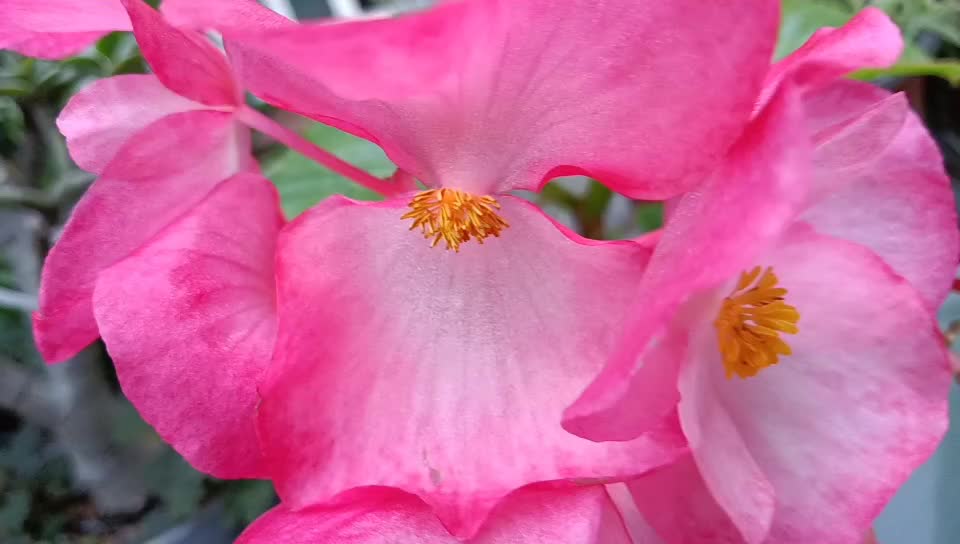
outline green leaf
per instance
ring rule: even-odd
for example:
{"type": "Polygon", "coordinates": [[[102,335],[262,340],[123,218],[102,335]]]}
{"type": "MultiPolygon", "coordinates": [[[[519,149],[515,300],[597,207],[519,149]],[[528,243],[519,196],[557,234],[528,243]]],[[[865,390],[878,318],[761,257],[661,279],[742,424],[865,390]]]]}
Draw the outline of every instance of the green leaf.
{"type": "MultiPolygon", "coordinates": [[[[265,172],[278,188],[285,212],[291,219],[331,195],[340,194],[359,200],[380,200],[379,195],[351,182],[292,150],[288,150],[267,165],[265,172]]],[[[394,172],[395,167],[382,151],[371,143],[324,125],[315,124],[305,133],[308,139],[345,160],[380,177],[386,177],[394,172]]]]}
{"type": "Polygon", "coordinates": [[[612,191],[605,186],[595,181],[591,181],[587,194],[584,199],[584,213],[591,217],[599,219],[603,217],[613,196],[612,191]]]}
{"type": "Polygon", "coordinates": [[[776,59],[781,59],[797,49],[817,30],[825,26],[838,27],[846,23],[854,14],[850,9],[837,2],[825,0],[784,0],[782,4],[782,19],[779,39],[775,54],[776,59]]]}
{"type": "Polygon", "coordinates": [[[30,83],[19,78],[0,76],[0,96],[21,97],[29,95],[32,89],[31,88],[30,83]]]}
{"type": "Polygon", "coordinates": [[[60,64],[60,68],[68,73],[71,79],[77,79],[87,77],[95,78],[104,76],[110,74],[112,68],[110,59],[104,56],[95,50],[91,50],[89,53],[83,56],[74,57],[64,61],[60,64]]]}
{"type": "Polygon", "coordinates": [[[637,226],[644,232],[650,232],[658,229],[662,227],[664,222],[664,212],[662,203],[654,202],[646,202],[638,205],[636,210],[636,214],[635,218],[637,226]]]}

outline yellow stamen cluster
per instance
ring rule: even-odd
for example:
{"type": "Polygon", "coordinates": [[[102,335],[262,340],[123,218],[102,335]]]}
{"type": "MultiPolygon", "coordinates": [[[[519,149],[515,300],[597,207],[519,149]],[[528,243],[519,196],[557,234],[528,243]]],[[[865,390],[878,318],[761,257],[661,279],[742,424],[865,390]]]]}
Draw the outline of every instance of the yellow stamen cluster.
{"type": "Polygon", "coordinates": [[[497,200],[490,196],[476,196],[456,189],[442,188],[424,191],[417,194],[409,204],[411,211],[402,216],[402,219],[414,219],[410,231],[420,227],[425,239],[432,240],[431,247],[435,247],[442,239],[446,244],[446,248],[459,252],[461,244],[473,239],[482,244],[485,238],[491,236],[498,237],[503,229],[510,226],[497,212],[501,207],[497,200]]]}
{"type": "Polygon", "coordinates": [[[728,379],[736,374],[741,378],[754,377],[760,370],[778,363],[780,355],[791,355],[792,351],[789,345],[780,338],[780,333],[797,334],[800,314],[795,307],[785,302],[784,298],[788,292],[785,288],[777,287],[778,279],[770,266],[763,270],[760,266],[742,274],[734,292],[723,300],[721,309],[714,323],[717,333],[726,373],[728,379]]]}

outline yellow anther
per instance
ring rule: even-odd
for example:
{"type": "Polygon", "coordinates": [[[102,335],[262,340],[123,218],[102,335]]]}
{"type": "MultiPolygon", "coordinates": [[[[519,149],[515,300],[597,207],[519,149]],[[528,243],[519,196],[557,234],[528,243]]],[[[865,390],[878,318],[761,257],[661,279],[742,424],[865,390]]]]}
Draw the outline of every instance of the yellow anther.
{"type": "Polygon", "coordinates": [[[425,238],[432,241],[431,247],[435,247],[442,239],[448,248],[458,252],[461,244],[473,239],[482,244],[485,238],[491,236],[498,237],[503,229],[510,226],[498,213],[500,205],[492,196],[477,196],[454,189],[443,188],[419,192],[409,204],[411,211],[402,216],[402,219],[414,219],[410,231],[420,227],[425,238]]]}
{"type": "Polygon", "coordinates": [[[785,302],[784,298],[788,293],[787,289],[777,286],[778,280],[771,267],[763,269],[759,266],[742,274],[733,293],[724,299],[721,309],[714,323],[717,332],[721,354],[728,379],[736,374],[741,378],[754,377],[760,370],[778,363],[781,355],[791,355],[792,351],[789,345],[781,339],[780,333],[797,334],[800,314],[795,307],[785,302]]]}

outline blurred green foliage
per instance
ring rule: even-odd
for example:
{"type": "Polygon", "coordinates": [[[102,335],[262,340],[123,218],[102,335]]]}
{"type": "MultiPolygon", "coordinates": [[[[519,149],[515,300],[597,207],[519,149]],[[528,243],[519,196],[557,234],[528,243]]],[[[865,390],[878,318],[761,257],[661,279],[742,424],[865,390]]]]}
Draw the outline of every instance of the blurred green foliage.
{"type": "MultiPolygon", "coordinates": [[[[279,156],[269,162],[264,172],[276,185],[280,194],[286,214],[292,219],[322,200],[337,193],[358,200],[375,200],[379,198],[377,194],[351,182],[292,150],[284,150],[279,156]]],[[[380,148],[369,142],[321,124],[311,124],[304,135],[318,145],[345,160],[378,176],[387,177],[396,169],[380,148]]]]}
{"type": "Polygon", "coordinates": [[[955,85],[960,84],[960,62],[952,58],[936,58],[935,53],[943,44],[960,46],[960,1],[956,0],[783,0],[783,18],[776,56],[782,58],[796,49],[818,29],[826,26],[835,27],[841,26],[862,9],[869,6],[881,8],[897,23],[903,33],[905,44],[905,50],[899,62],[891,68],[863,70],[854,75],[860,79],[869,80],[885,77],[901,77],[933,75],[947,80],[955,85]]]}

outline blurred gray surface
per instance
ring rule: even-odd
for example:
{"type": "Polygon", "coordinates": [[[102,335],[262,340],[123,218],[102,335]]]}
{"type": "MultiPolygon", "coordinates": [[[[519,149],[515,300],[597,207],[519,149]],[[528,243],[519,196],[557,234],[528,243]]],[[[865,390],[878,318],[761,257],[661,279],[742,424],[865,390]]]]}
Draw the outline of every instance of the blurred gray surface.
{"type": "MultiPolygon", "coordinates": [[[[955,384],[951,393],[951,427],[941,446],[928,462],[920,468],[894,498],[877,521],[876,528],[881,544],[960,544],[960,513],[956,512],[960,504],[960,428],[957,424],[960,419],[960,388],[955,384]]],[[[941,324],[945,326],[948,322],[960,319],[960,296],[952,295],[940,312],[941,324]]]]}

